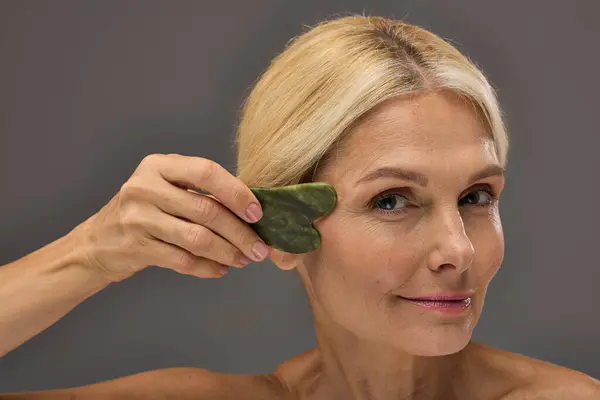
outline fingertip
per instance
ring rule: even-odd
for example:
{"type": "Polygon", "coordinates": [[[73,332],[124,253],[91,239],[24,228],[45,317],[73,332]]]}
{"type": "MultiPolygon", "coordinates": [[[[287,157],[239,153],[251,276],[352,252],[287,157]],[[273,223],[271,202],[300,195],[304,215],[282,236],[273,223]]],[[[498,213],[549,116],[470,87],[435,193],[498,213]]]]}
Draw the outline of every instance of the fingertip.
{"type": "Polygon", "coordinates": [[[263,215],[261,207],[256,203],[251,203],[247,208],[245,212],[245,215],[248,222],[253,223],[257,222],[261,219],[263,215]]]}
{"type": "Polygon", "coordinates": [[[239,258],[239,263],[240,267],[244,267],[251,262],[251,259],[242,254],[239,258]]]}

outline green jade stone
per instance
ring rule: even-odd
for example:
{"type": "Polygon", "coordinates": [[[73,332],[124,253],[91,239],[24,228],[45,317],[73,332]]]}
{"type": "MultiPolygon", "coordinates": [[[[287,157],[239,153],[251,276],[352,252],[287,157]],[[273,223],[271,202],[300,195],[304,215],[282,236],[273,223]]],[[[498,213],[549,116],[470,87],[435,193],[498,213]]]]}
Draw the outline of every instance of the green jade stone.
{"type": "Polygon", "coordinates": [[[268,246],[289,253],[297,254],[306,253],[319,248],[321,241],[320,234],[313,225],[314,221],[333,210],[337,201],[337,193],[331,185],[323,182],[313,182],[279,187],[254,187],[250,188],[259,201],[263,211],[263,217],[257,222],[250,225],[254,230],[268,246]]]}

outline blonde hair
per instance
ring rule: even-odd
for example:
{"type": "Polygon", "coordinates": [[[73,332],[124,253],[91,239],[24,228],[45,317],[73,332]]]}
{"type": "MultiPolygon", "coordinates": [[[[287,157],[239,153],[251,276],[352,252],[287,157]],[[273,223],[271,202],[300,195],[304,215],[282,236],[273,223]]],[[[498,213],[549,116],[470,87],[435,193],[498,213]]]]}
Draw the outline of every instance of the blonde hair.
{"type": "Polygon", "coordinates": [[[429,91],[447,89],[468,100],[482,117],[495,143],[496,152],[502,166],[506,163],[508,140],[495,92],[481,71],[452,45],[427,30],[399,21],[378,17],[348,16],[321,23],[292,41],[284,51],[274,59],[269,67],[259,79],[244,103],[236,137],[238,154],[236,175],[249,186],[281,186],[310,181],[318,167],[323,167],[334,148],[358,119],[371,109],[392,97],[429,91]]]}

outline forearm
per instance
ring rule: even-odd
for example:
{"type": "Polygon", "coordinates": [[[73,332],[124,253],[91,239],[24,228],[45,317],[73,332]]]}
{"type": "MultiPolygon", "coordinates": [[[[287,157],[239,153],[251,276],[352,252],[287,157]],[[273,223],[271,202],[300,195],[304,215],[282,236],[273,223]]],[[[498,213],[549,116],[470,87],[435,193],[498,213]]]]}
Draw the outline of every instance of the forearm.
{"type": "Polygon", "coordinates": [[[0,357],[17,347],[54,323],[88,297],[107,286],[109,281],[85,266],[85,256],[77,235],[79,226],[74,231],[63,237],[22,258],[0,268],[0,357]]]}
{"type": "Polygon", "coordinates": [[[267,379],[257,376],[249,376],[220,374],[197,368],[169,368],[165,369],[143,372],[111,380],[73,388],[14,393],[0,394],[0,400],[39,400],[84,399],[88,400],[103,399],[151,400],[174,399],[196,399],[225,400],[245,398],[254,392],[258,399],[282,397],[265,395],[273,392],[274,384],[267,379]]]}

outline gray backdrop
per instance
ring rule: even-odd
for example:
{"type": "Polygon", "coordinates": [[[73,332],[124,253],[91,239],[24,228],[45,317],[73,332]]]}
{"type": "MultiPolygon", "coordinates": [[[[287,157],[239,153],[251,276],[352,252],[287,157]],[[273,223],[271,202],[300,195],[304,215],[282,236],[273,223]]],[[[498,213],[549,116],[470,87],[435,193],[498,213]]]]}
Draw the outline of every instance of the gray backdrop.
{"type": "MultiPolygon", "coordinates": [[[[146,153],[171,152],[212,158],[234,172],[233,132],[239,107],[252,82],[290,38],[324,17],[353,11],[404,18],[452,40],[481,66],[499,90],[512,140],[507,185],[501,206],[507,244],[505,264],[493,282],[475,340],[553,362],[600,377],[600,339],[598,235],[599,208],[598,169],[600,138],[597,127],[600,59],[598,50],[600,2],[594,0],[573,2],[468,0],[456,1],[245,0],[195,1],[0,1],[0,264],[10,262],[61,236],[109,201],[146,153]]],[[[295,272],[279,272],[269,261],[233,271],[223,280],[202,280],[153,267],[90,298],[53,326],[0,360],[0,392],[64,387],[91,383],[155,368],[195,366],[223,372],[244,373],[268,372],[278,363],[314,345],[311,315],[295,272]]]]}

